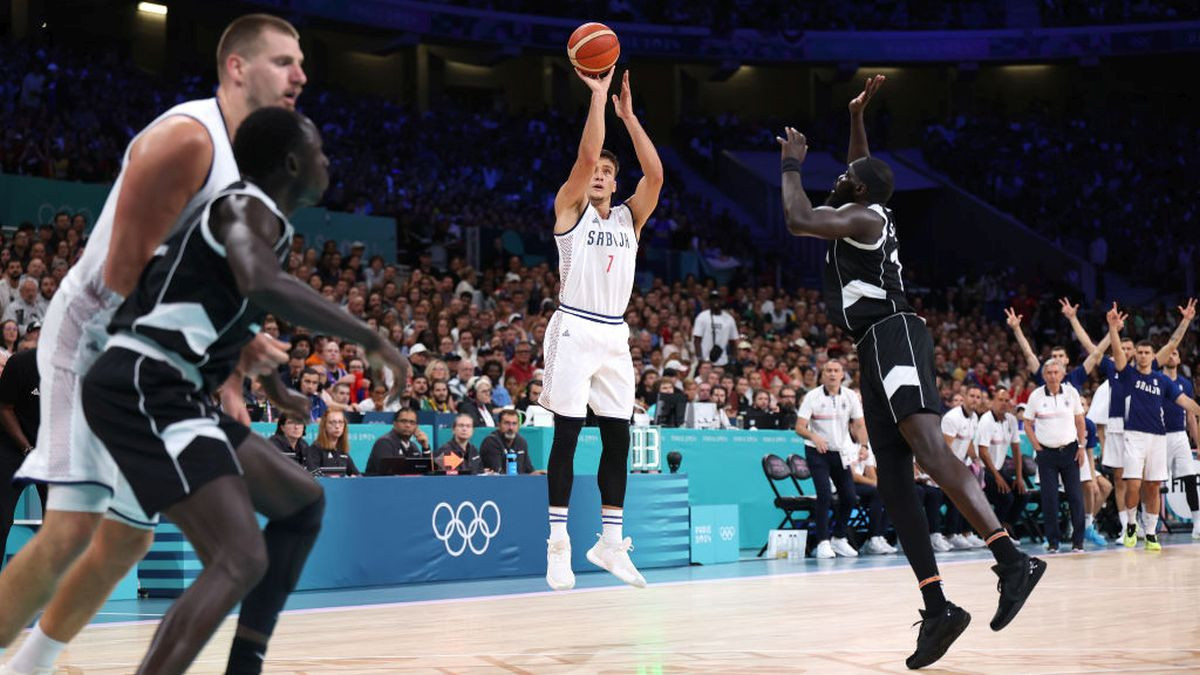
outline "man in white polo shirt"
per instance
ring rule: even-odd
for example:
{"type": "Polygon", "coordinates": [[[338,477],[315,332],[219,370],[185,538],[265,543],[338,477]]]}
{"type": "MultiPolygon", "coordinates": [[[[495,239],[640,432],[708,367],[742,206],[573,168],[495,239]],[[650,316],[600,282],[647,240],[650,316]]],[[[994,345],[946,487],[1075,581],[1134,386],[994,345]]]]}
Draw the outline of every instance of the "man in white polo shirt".
{"type": "Polygon", "coordinates": [[[1025,413],[1028,436],[1034,448],[1039,471],[1040,493],[1047,552],[1055,553],[1058,549],[1060,535],[1058,523],[1059,500],[1058,491],[1061,480],[1070,507],[1072,526],[1072,552],[1082,551],[1085,527],[1083,499],[1080,481],[1080,463],[1085,460],[1086,432],[1081,401],[1078,391],[1070,385],[1063,382],[1064,369],[1056,359],[1048,360],[1043,369],[1044,385],[1034,390],[1029,399],[1025,413]]]}
{"type": "Polygon", "coordinates": [[[980,415],[976,438],[976,443],[979,457],[985,468],[985,493],[995,509],[997,517],[1010,532],[1020,513],[1025,507],[1026,503],[1019,435],[1016,419],[1009,411],[1012,397],[1006,387],[1000,386],[994,390],[990,410],[980,415]],[[1004,462],[1011,448],[1016,473],[1004,473],[1004,462]]]}
{"type": "Polygon", "coordinates": [[[829,360],[822,369],[822,386],[807,393],[797,414],[796,432],[804,439],[806,459],[817,495],[814,517],[814,535],[819,543],[813,553],[816,558],[832,558],[836,555],[855,558],[858,554],[845,537],[845,527],[856,501],[854,482],[843,456],[856,457],[860,447],[867,447],[868,441],[861,400],[856,393],[842,387],[844,371],[840,360],[829,360]],[[836,484],[839,495],[838,512],[833,528],[833,538],[830,542],[829,514],[832,503],[831,480],[836,484]]]}
{"type": "MultiPolygon", "coordinates": [[[[984,392],[978,385],[972,385],[967,390],[962,405],[953,407],[942,417],[941,428],[945,441],[957,458],[969,467],[979,459],[975,444],[980,408],[984,400],[984,392]]],[[[971,531],[961,513],[950,503],[947,508],[946,530],[952,547],[956,549],[981,548],[985,546],[984,541],[971,531]]]]}

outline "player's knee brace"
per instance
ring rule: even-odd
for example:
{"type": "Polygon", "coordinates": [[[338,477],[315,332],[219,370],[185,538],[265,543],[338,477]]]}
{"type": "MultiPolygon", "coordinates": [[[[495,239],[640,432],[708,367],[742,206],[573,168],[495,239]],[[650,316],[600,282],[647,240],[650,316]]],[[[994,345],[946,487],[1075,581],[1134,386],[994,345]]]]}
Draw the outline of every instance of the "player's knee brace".
{"type": "Polygon", "coordinates": [[[622,507],[626,491],[628,458],[630,447],[630,420],[601,417],[597,417],[602,443],[602,451],[597,478],[603,506],[622,507]]]}
{"type": "Polygon", "coordinates": [[[579,435],[584,422],[583,418],[568,417],[556,414],[552,445],[547,467],[547,474],[550,506],[561,507],[568,506],[573,480],[573,462],[579,435]]]}

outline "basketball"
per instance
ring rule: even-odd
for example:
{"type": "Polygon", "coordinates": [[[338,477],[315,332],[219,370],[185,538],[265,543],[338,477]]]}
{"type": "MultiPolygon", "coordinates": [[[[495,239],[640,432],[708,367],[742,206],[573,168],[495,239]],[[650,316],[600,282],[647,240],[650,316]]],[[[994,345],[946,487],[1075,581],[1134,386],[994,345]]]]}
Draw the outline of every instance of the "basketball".
{"type": "Polygon", "coordinates": [[[620,55],[620,46],[616,34],[605,25],[597,22],[589,22],[578,27],[571,35],[568,41],[568,56],[573,66],[587,75],[600,75],[614,66],[620,55]]]}

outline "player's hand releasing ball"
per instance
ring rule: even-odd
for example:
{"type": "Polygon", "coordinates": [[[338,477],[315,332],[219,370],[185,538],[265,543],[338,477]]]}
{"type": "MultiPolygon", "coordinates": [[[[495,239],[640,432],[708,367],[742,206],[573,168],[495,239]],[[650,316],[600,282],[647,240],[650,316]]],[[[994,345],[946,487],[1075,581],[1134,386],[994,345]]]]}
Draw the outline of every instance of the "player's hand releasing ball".
{"type": "Polygon", "coordinates": [[[588,75],[580,70],[576,69],[577,76],[587,85],[592,92],[592,96],[599,95],[606,95],[609,89],[615,68],[611,68],[603,75],[598,77],[588,75]]]}
{"type": "Polygon", "coordinates": [[[629,80],[629,72],[627,69],[623,75],[620,95],[612,95],[612,100],[616,114],[620,119],[625,120],[630,119],[634,117],[631,92],[629,80]]]}
{"type": "Polygon", "coordinates": [[[803,162],[806,157],[808,149],[806,138],[803,134],[791,127],[786,127],[785,132],[786,138],[775,138],[781,147],[781,159],[793,159],[803,162]]]}

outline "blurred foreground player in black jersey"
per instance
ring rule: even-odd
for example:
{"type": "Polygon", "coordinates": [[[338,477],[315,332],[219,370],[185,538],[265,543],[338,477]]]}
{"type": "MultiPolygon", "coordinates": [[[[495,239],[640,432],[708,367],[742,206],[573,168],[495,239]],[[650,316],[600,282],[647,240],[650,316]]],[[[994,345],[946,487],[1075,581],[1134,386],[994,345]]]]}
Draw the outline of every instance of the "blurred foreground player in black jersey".
{"type": "MultiPolygon", "coordinates": [[[[166,614],[138,673],[183,673],[230,610],[245,596],[227,673],[260,672],[269,637],[287,596],[294,587],[319,530],[324,501],[321,489],[301,467],[211,404],[211,396],[238,368],[241,349],[253,339],[268,312],[287,321],[365,345],[374,365],[391,367],[396,388],[407,381],[407,362],[394,347],[363,322],[356,320],[283,270],[294,233],[286,215],[318,201],[328,185],[327,161],[313,122],[286,108],[263,108],[246,117],[233,142],[233,152],[243,179],[221,191],[166,243],[112,319],[107,349],[84,378],[83,399],[87,422],[116,460],[146,514],[165,513],[186,535],[206,567],[166,614]],[[260,533],[254,510],[267,515],[270,524],[260,533]]],[[[288,415],[308,416],[308,397],[287,389],[275,368],[254,374],[288,415]]]]}
{"type": "Polygon", "coordinates": [[[920,668],[938,660],[969,624],[970,614],[945,599],[925,517],[917,499],[912,478],[913,458],[933,479],[986,542],[995,557],[1001,598],[990,628],[1000,630],[1013,619],[1044,572],[1045,563],[1018,550],[1000,524],[975,478],[947,447],[940,430],[940,402],[935,382],[932,341],[926,326],[906,301],[893,214],[885,205],[893,192],[893,173],[886,163],[869,155],[863,113],[867,103],[883,83],[883,75],[868,79],[863,93],[850,102],[851,132],[847,171],[839,177],[824,207],[813,208],[801,182],[801,169],[808,150],[804,135],[789,127],[781,139],[783,203],[787,227],[793,235],[818,237],[829,241],[824,277],[828,316],[854,336],[862,370],[862,394],[868,434],[877,458],[878,491],[918,580],[925,604],[916,651],[905,661],[909,668],[920,668]]]}

